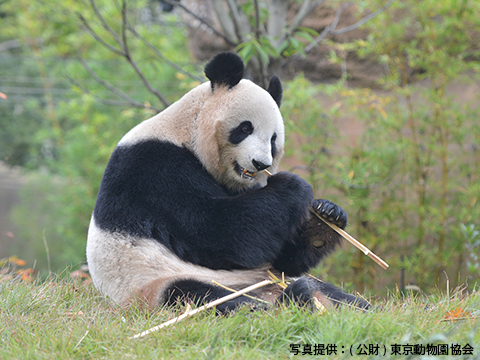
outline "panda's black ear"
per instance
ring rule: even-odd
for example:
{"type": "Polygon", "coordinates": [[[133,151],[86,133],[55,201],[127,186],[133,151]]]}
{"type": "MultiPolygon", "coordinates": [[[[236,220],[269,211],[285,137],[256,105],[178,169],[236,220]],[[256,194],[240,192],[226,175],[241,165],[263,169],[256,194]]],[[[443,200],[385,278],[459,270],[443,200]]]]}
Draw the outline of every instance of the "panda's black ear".
{"type": "Polygon", "coordinates": [[[212,58],[206,65],[204,71],[205,75],[211,82],[212,90],[214,90],[215,86],[227,86],[231,88],[238,84],[244,75],[244,64],[242,59],[237,54],[230,52],[223,52],[212,58]]]}
{"type": "Polygon", "coordinates": [[[282,84],[280,80],[277,76],[273,76],[271,79],[267,90],[273,98],[277,104],[280,109],[283,93],[283,89],[282,84]]]}

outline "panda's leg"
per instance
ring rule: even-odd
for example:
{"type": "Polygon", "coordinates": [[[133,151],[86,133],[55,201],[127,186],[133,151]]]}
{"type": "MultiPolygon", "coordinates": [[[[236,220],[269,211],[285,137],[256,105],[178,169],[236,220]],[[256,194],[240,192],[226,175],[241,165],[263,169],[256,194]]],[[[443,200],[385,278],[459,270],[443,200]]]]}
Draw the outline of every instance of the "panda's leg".
{"type": "Polygon", "coordinates": [[[333,285],[319,280],[304,276],[289,284],[277,300],[282,303],[287,303],[291,302],[314,309],[314,298],[320,301],[325,307],[338,306],[342,304],[347,304],[359,309],[367,310],[372,305],[363,299],[344,292],[333,285]]]}
{"type": "MultiPolygon", "coordinates": [[[[218,286],[208,284],[197,280],[189,279],[180,279],[182,280],[177,280],[168,286],[164,294],[165,303],[168,305],[176,305],[180,302],[188,303],[192,302],[198,305],[202,305],[233,293],[218,286]]],[[[217,312],[223,314],[233,310],[238,307],[248,304],[253,305],[256,309],[259,304],[253,299],[243,295],[217,305],[216,308],[217,312]]]]}

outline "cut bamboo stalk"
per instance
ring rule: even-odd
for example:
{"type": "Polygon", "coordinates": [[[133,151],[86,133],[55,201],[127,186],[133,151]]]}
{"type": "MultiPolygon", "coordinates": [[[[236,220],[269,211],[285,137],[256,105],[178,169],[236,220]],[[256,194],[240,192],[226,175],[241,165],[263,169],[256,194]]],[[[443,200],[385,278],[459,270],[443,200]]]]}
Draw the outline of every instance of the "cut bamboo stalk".
{"type": "MultiPolygon", "coordinates": [[[[238,292],[238,290],[236,290],[221,284],[214,280],[212,280],[213,283],[218,286],[233,293],[238,292]]],[[[244,294],[244,296],[245,296],[259,302],[270,304],[269,302],[253,296],[247,295],[249,294],[244,294]]]]}
{"type": "Polygon", "coordinates": [[[282,289],[286,289],[288,285],[285,282],[283,276],[283,271],[282,273],[282,277],[283,279],[281,280],[274,274],[269,270],[267,270],[267,272],[269,275],[272,281],[273,282],[278,284],[282,289]]]}
{"type": "Polygon", "coordinates": [[[135,335],[129,338],[129,340],[138,338],[143,337],[151,333],[159,330],[163,328],[176,323],[186,318],[196,314],[207,309],[214,307],[229,300],[233,299],[242,295],[249,292],[270,284],[272,284],[272,280],[265,280],[258,283],[213,301],[196,309],[191,311],[187,307],[187,310],[184,314],[152,328],[141,333],[135,335]]]}
{"type": "MultiPolygon", "coordinates": [[[[324,219],[311,208],[310,211],[329,226],[349,242],[356,247],[380,266],[386,270],[389,266],[388,264],[366,247],[345,231],[334,224],[331,223],[324,219]]],[[[264,170],[268,176],[273,176],[268,170],[264,170]]]]}
{"type": "Polygon", "coordinates": [[[323,221],[335,231],[356,247],[380,266],[386,270],[389,266],[388,264],[366,247],[358,241],[345,231],[334,224],[330,223],[324,219],[311,208],[311,212],[317,216],[317,217],[323,221]]]}

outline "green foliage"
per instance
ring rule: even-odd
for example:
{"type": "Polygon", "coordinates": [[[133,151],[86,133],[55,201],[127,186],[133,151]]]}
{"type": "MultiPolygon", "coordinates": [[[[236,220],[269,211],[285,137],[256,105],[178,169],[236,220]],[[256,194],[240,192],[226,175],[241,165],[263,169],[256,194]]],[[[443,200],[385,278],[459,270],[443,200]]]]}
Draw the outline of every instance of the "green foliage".
{"type": "Polygon", "coordinates": [[[460,229],[462,235],[465,241],[465,249],[470,257],[467,261],[468,270],[475,275],[480,275],[480,232],[475,229],[475,225],[471,224],[467,225],[461,224],[460,229]]]}
{"type": "Polygon", "coordinates": [[[318,194],[322,192],[322,182],[326,176],[322,169],[334,166],[334,160],[331,154],[333,144],[338,135],[338,131],[335,127],[325,108],[321,104],[318,98],[319,87],[312,84],[301,75],[293,80],[285,84],[285,89],[281,111],[286,123],[286,157],[292,156],[301,159],[305,166],[295,170],[306,170],[308,174],[308,179],[314,188],[314,192],[318,194]]]}
{"type": "MultiPolygon", "coordinates": [[[[393,94],[388,116],[396,132],[391,131],[392,140],[400,145],[402,161],[399,191],[403,191],[402,200],[397,202],[398,210],[389,200],[391,210],[397,213],[396,218],[402,213],[405,219],[402,227],[415,227],[414,242],[409,242],[406,234],[399,239],[406,245],[414,245],[414,251],[403,249],[405,256],[414,257],[415,268],[409,269],[416,282],[423,286],[436,281],[445,269],[455,278],[462,269],[454,264],[462,262],[463,245],[458,232],[458,224],[480,216],[478,210],[469,204],[458,189],[464,187],[476,186],[476,181],[465,180],[460,164],[468,164],[474,158],[478,159],[478,154],[469,148],[469,144],[476,142],[474,134],[478,134],[479,128],[475,113],[466,105],[459,104],[448,92],[448,86],[454,81],[462,81],[464,74],[478,64],[474,59],[476,51],[474,36],[480,36],[470,29],[479,29],[480,22],[476,14],[480,8],[477,1],[463,1],[459,8],[457,1],[438,2],[434,1],[406,1],[395,5],[390,12],[380,15],[378,21],[372,21],[372,32],[359,54],[378,57],[389,69],[381,84],[393,94]],[[430,84],[424,88],[411,80],[428,80],[430,84]],[[384,32],[385,36],[378,37],[379,32],[384,32]]],[[[478,198],[478,191],[474,197],[478,198]]]]}
{"type": "Polygon", "coordinates": [[[37,175],[31,174],[28,182],[21,194],[21,204],[15,211],[13,216],[15,221],[19,226],[19,237],[23,240],[16,251],[31,262],[35,259],[39,270],[46,270],[45,246],[42,237],[44,237],[52,254],[52,269],[60,269],[69,263],[75,264],[84,261],[86,232],[102,175],[114,146],[125,133],[138,122],[139,117],[146,114],[136,114],[140,111],[126,111],[114,120],[116,125],[112,127],[112,119],[108,113],[102,112],[102,108],[86,95],[79,94],[77,100],[61,104],[57,109],[59,117],[68,117],[70,129],[65,133],[63,145],[57,148],[56,159],[49,164],[51,172],[37,175]]]}
{"type": "MultiPolygon", "coordinates": [[[[103,105],[90,95],[84,93],[64,80],[66,75],[85,87],[98,98],[119,101],[123,100],[95,81],[81,63],[72,56],[80,56],[99,77],[106,80],[138,102],[161,108],[162,104],[145,86],[131,66],[97,42],[89,33],[82,30],[76,11],[92,23],[93,31],[109,40],[111,46],[118,46],[110,34],[101,25],[89,3],[65,0],[59,3],[47,0],[33,4],[23,1],[1,3],[7,14],[6,34],[18,29],[17,36],[29,45],[18,57],[22,60],[16,67],[41,83],[44,91],[38,100],[19,105],[12,95],[0,105],[6,114],[0,118],[2,129],[1,155],[13,165],[20,164],[36,171],[28,175],[29,181],[20,194],[21,202],[12,216],[18,226],[16,252],[44,273],[47,269],[46,248],[50,250],[51,270],[62,269],[67,264],[77,264],[85,260],[86,233],[103,172],[114,147],[125,133],[138,123],[154,114],[152,110],[131,108],[129,104],[119,107],[103,105]],[[52,78],[65,89],[61,97],[67,101],[58,101],[52,92],[52,78]],[[34,60],[24,61],[27,56],[34,60]],[[38,39],[33,45],[32,38],[38,39]]],[[[131,35],[127,43],[142,74],[172,102],[199,83],[186,77],[157,57],[156,53],[139,38],[131,35]]],[[[137,33],[146,36],[150,44],[172,62],[182,64],[189,58],[185,44],[184,29],[170,26],[161,27],[143,22],[134,23],[146,1],[129,4],[130,18],[137,33]]],[[[100,11],[113,30],[122,32],[120,10],[114,1],[96,1],[100,11]]]]}
{"type": "Polygon", "coordinates": [[[49,270],[49,265],[54,269],[60,269],[67,264],[73,264],[83,260],[78,248],[73,258],[68,257],[73,251],[69,248],[69,244],[56,229],[56,225],[63,219],[61,206],[56,199],[57,194],[64,190],[66,184],[63,180],[44,173],[29,175],[27,184],[25,184],[20,193],[20,205],[15,208],[11,215],[13,222],[18,224],[17,241],[11,246],[10,251],[14,254],[21,254],[22,258],[28,260],[28,265],[44,271],[49,270]],[[52,264],[48,263],[48,255],[50,247],[52,264]]]}
{"type": "Polygon", "coordinates": [[[303,27],[299,27],[294,33],[286,38],[279,46],[278,52],[283,56],[287,58],[294,55],[298,55],[305,56],[306,54],[304,49],[306,43],[314,43],[315,39],[319,34],[314,30],[309,28],[303,27]]]}
{"type": "Polygon", "coordinates": [[[47,144],[36,136],[31,135],[36,134],[44,128],[48,126],[48,122],[38,111],[40,106],[37,100],[28,99],[19,105],[8,101],[0,101],[0,126],[2,130],[0,133],[0,160],[5,162],[13,166],[20,165],[29,168],[37,168],[43,163],[44,159],[48,154],[47,144]]]}
{"type": "Polygon", "coordinates": [[[265,36],[261,36],[260,38],[256,38],[252,35],[249,39],[241,43],[236,49],[238,53],[243,59],[247,65],[253,57],[259,58],[262,63],[266,66],[270,63],[270,57],[276,58],[280,57],[279,56],[278,50],[274,47],[269,38],[265,36]]]}
{"type": "Polygon", "coordinates": [[[300,27],[293,34],[288,36],[285,40],[278,45],[276,45],[274,39],[267,35],[261,35],[255,38],[254,34],[249,34],[247,39],[237,46],[236,50],[243,59],[247,65],[253,58],[259,59],[264,66],[268,66],[272,59],[280,59],[280,57],[290,57],[294,55],[298,55],[305,56],[304,48],[306,43],[313,42],[318,33],[312,29],[300,27]]]}
{"type": "MultiPolygon", "coordinates": [[[[312,129],[305,131],[293,130],[304,139],[307,148],[302,150],[305,164],[322,164],[310,174],[310,179],[323,174],[322,182],[344,194],[338,201],[350,215],[349,231],[390,264],[393,274],[383,273],[379,276],[376,265],[368,260],[359,251],[337,254],[321,268],[331,270],[341,278],[353,282],[359,291],[389,277],[389,283],[399,282],[397,269],[403,268],[407,275],[406,281],[418,284],[424,291],[449,279],[454,285],[463,282],[469,274],[476,280],[479,274],[466,263],[465,236],[460,235],[459,224],[479,221],[480,213],[477,203],[480,193],[478,165],[480,160],[478,109],[457,100],[449,92],[449,86],[468,81],[471,76],[478,76],[479,62],[477,40],[480,36],[479,3],[474,1],[463,1],[460,7],[457,1],[405,1],[394,3],[391,9],[368,23],[370,30],[367,40],[337,45],[337,52],[343,56],[332,55],[332,63],[341,64],[345,51],[353,51],[357,54],[383,64],[386,70],[379,83],[383,91],[378,93],[365,89],[347,89],[344,85],[348,80],[348,74],[336,85],[317,88],[321,94],[333,96],[336,100],[331,108],[322,110],[338,128],[350,118],[363,130],[358,138],[337,141],[338,147],[328,155],[319,154],[325,135],[321,133],[314,135],[312,129]],[[352,269],[334,265],[351,263],[352,269]],[[305,158],[305,154],[313,154],[312,159],[305,158]]],[[[319,117],[313,113],[301,113],[295,121],[306,128],[319,117]]],[[[311,108],[300,101],[299,108],[311,108]]]]}

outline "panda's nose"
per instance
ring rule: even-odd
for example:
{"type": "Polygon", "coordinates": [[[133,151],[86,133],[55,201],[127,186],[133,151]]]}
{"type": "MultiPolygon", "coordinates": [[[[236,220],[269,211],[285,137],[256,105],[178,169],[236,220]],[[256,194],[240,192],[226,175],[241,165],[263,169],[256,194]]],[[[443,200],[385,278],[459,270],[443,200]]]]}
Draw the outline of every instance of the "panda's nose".
{"type": "Polygon", "coordinates": [[[270,164],[265,164],[259,161],[257,161],[254,159],[253,158],[252,163],[257,170],[258,171],[262,171],[272,165],[270,164]]]}

